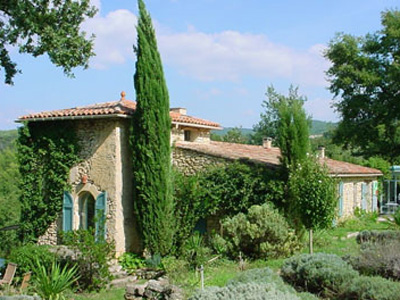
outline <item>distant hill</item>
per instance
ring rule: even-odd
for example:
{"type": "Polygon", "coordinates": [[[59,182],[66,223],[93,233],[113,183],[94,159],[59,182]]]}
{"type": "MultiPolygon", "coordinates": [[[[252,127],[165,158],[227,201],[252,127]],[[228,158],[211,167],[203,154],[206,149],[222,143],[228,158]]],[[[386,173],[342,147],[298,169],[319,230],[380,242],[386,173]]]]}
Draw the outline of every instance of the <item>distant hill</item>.
{"type": "MultiPolygon", "coordinates": [[[[321,135],[336,127],[337,123],[328,122],[324,121],[316,120],[312,120],[311,128],[310,131],[310,135],[321,135]]],[[[224,127],[224,129],[222,130],[218,130],[212,131],[212,133],[221,136],[225,135],[229,130],[233,129],[233,127],[224,127]]],[[[240,128],[243,134],[245,135],[249,135],[253,133],[253,130],[249,128],[240,128]]]]}
{"type": "Polygon", "coordinates": [[[321,135],[336,127],[337,125],[337,123],[322,121],[316,120],[312,120],[311,128],[310,131],[310,135],[321,135]]]}
{"type": "Polygon", "coordinates": [[[0,151],[1,151],[6,148],[15,146],[15,142],[17,138],[17,130],[15,129],[13,130],[0,130],[0,151]]]}

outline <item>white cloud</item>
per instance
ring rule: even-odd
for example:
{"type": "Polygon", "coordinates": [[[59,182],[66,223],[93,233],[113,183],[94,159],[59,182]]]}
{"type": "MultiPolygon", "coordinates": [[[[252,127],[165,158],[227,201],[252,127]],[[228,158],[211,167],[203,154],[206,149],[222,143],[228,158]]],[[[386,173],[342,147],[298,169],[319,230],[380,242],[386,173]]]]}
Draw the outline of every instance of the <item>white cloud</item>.
{"type": "MultiPolygon", "coordinates": [[[[178,70],[181,74],[205,81],[239,81],[243,78],[249,76],[268,79],[287,79],[295,84],[317,86],[323,86],[327,84],[324,78],[324,71],[329,67],[329,63],[323,58],[321,53],[325,46],[319,44],[313,45],[307,50],[298,50],[270,41],[264,34],[248,34],[235,31],[225,31],[217,33],[205,33],[197,31],[191,26],[186,32],[174,32],[155,22],[159,48],[165,64],[178,70]]],[[[134,59],[132,47],[136,39],[136,27],[137,17],[131,12],[127,10],[116,10],[103,17],[98,15],[84,24],[84,31],[96,34],[95,47],[96,56],[91,61],[91,67],[99,69],[104,69],[116,64],[122,64],[130,59],[134,59]]],[[[92,0],[93,3],[100,7],[100,0],[92,0]]]]}
{"type": "Polygon", "coordinates": [[[103,69],[115,64],[124,64],[129,58],[133,58],[134,56],[132,47],[136,39],[136,28],[135,28],[137,20],[136,16],[128,10],[122,9],[120,10],[112,11],[104,17],[98,15],[91,19],[87,20],[83,26],[84,30],[89,33],[93,33],[96,34],[94,52],[95,50],[96,56],[90,61],[91,67],[98,69],[103,69]]]}
{"type": "Polygon", "coordinates": [[[246,34],[235,31],[224,31],[220,33],[210,34],[194,31],[193,27],[184,33],[175,33],[159,34],[158,39],[164,62],[179,69],[181,73],[205,81],[237,81],[246,76],[273,78],[285,78],[300,84],[319,85],[325,85],[324,72],[328,65],[320,53],[322,45],[315,45],[306,51],[300,51],[269,41],[265,35],[259,34],[246,34]]]}

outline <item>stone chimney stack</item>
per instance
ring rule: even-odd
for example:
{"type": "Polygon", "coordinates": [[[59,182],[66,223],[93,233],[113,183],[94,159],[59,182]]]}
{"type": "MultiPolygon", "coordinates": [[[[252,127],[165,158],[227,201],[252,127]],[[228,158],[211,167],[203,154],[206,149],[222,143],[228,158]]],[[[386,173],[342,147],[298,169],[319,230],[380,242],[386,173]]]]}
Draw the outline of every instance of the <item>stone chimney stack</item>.
{"type": "Polygon", "coordinates": [[[325,158],[325,147],[321,146],[320,145],[318,149],[319,151],[319,158],[325,158]]]}
{"type": "Polygon", "coordinates": [[[173,112],[178,113],[182,115],[186,115],[187,114],[187,110],[186,108],[182,108],[178,107],[179,108],[171,108],[170,111],[173,112]]]}
{"type": "Polygon", "coordinates": [[[272,147],[272,138],[268,137],[267,138],[263,138],[263,148],[267,149],[271,149],[272,147]]]}

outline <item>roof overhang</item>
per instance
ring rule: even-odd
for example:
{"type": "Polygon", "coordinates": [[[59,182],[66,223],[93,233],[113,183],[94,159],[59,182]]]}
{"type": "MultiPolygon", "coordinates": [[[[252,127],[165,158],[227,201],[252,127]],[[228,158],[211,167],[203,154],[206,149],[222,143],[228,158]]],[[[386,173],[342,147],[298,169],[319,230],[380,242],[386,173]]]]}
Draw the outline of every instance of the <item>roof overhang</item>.
{"type": "Polygon", "coordinates": [[[185,126],[199,128],[214,130],[221,130],[224,128],[220,127],[219,127],[204,125],[190,123],[178,122],[172,121],[172,125],[179,126],[185,126]]]}
{"type": "Polygon", "coordinates": [[[111,114],[109,115],[95,115],[75,116],[70,116],[54,117],[36,118],[22,119],[18,119],[14,122],[20,123],[27,122],[47,121],[51,121],[72,120],[93,119],[103,119],[108,118],[106,119],[113,118],[127,118],[131,117],[130,115],[120,114],[111,114]]]}
{"type": "Polygon", "coordinates": [[[329,176],[334,177],[348,178],[365,177],[379,177],[384,175],[381,173],[362,174],[359,173],[357,174],[329,174],[329,176]]]}
{"type": "MultiPolygon", "coordinates": [[[[28,122],[51,121],[73,120],[96,119],[122,118],[129,118],[133,117],[131,115],[121,114],[112,114],[108,115],[95,115],[73,116],[50,117],[37,118],[21,119],[14,120],[18,123],[28,122]]],[[[224,128],[220,127],[210,126],[197,124],[180,122],[176,122],[172,121],[172,125],[179,126],[184,126],[198,128],[214,130],[221,130],[224,128]]]]}

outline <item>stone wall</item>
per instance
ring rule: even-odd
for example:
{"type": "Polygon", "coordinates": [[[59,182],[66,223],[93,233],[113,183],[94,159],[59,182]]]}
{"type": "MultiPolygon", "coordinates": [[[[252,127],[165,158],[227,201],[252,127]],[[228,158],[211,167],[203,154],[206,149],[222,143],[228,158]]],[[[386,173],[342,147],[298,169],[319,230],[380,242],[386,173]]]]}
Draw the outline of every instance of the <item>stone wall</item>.
{"type": "Polygon", "coordinates": [[[211,166],[223,165],[231,161],[221,158],[219,158],[199,152],[186,149],[182,149],[177,147],[173,151],[173,165],[185,175],[192,175],[199,171],[205,170],[207,168],[211,166]]]}
{"type": "Polygon", "coordinates": [[[365,183],[366,185],[366,211],[372,211],[373,209],[372,196],[373,198],[373,182],[377,180],[376,178],[353,177],[349,178],[343,177],[339,180],[343,182],[343,210],[342,217],[348,217],[353,215],[356,208],[362,208],[362,184],[365,183]]]}
{"type": "MultiPolygon", "coordinates": [[[[81,161],[70,170],[70,182],[72,186],[71,194],[74,200],[73,228],[78,230],[80,226],[79,205],[79,197],[85,192],[90,193],[94,199],[102,192],[107,192],[107,214],[106,218],[107,240],[114,241],[117,255],[127,251],[136,250],[140,247],[133,214],[132,193],[132,175],[131,153],[129,143],[129,120],[119,118],[113,119],[75,120],[77,138],[81,149],[79,155],[81,161]]],[[[55,244],[54,233],[60,226],[53,224],[39,240],[43,243],[55,244]]]]}
{"type": "Polygon", "coordinates": [[[190,141],[192,142],[201,143],[210,143],[210,131],[209,129],[205,129],[190,127],[191,128],[184,127],[178,126],[180,127],[173,127],[171,131],[171,143],[177,142],[184,141],[184,131],[189,129],[191,133],[191,137],[190,141]]]}

